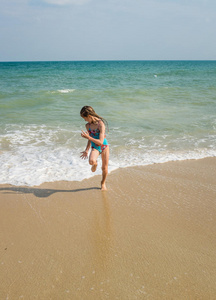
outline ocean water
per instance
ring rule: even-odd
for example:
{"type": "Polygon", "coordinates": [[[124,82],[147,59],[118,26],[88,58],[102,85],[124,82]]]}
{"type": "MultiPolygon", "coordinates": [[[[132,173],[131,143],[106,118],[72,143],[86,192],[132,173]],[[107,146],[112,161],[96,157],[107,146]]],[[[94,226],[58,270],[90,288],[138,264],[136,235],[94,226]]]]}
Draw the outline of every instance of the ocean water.
{"type": "Polygon", "coordinates": [[[80,136],[81,130],[85,128],[85,124],[79,113],[83,105],[91,105],[99,115],[103,116],[108,122],[107,138],[110,145],[110,158],[109,171],[122,167],[160,163],[176,160],[193,159],[216,156],[216,61],[97,61],[93,62],[10,62],[0,63],[0,116],[1,120],[0,135],[0,163],[1,167],[0,178],[0,183],[7,183],[15,185],[27,185],[32,186],[47,182],[62,180],[81,180],[101,173],[100,167],[101,163],[99,158],[99,168],[93,175],[87,161],[80,158],[80,152],[84,150],[87,141],[80,136]]]}

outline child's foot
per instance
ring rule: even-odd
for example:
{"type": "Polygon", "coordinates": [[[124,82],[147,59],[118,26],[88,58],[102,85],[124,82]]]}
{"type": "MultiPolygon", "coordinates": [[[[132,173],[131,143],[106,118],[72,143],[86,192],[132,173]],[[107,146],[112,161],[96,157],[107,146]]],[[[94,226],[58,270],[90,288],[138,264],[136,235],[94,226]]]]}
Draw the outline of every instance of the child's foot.
{"type": "Polygon", "coordinates": [[[91,171],[94,172],[96,171],[97,167],[97,163],[93,165],[92,166],[91,171]]]}
{"type": "Polygon", "coordinates": [[[101,190],[103,191],[107,190],[107,188],[104,182],[103,185],[101,181],[101,190]]]}

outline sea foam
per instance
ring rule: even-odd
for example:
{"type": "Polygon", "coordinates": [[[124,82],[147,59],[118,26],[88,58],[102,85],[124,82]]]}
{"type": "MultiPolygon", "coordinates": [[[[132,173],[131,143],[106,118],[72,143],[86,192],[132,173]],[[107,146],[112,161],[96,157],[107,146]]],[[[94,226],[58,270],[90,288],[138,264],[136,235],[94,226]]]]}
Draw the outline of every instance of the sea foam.
{"type": "MultiPolygon", "coordinates": [[[[0,159],[1,168],[0,179],[0,184],[5,184],[33,186],[37,186],[45,182],[62,181],[60,180],[73,181],[79,181],[97,175],[101,174],[101,158],[98,159],[98,167],[96,172],[92,173],[87,160],[81,160],[80,153],[86,148],[86,140],[80,138],[80,130],[72,130],[71,128],[51,127],[43,125],[19,126],[12,125],[7,127],[0,137],[2,148],[0,159]]],[[[147,137],[135,138],[129,138],[127,132],[123,132],[120,128],[114,128],[109,135],[110,152],[109,171],[110,172],[118,168],[122,168],[132,166],[148,165],[156,163],[164,163],[170,161],[193,159],[198,159],[216,156],[216,151],[214,145],[215,135],[208,135],[208,144],[206,139],[193,140],[190,136],[185,135],[180,138],[174,139],[170,139],[170,135],[165,135],[147,139],[147,137]],[[183,145],[180,150],[179,145],[187,142],[192,140],[192,145],[198,144],[196,148],[183,145]],[[120,137],[116,141],[117,131],[120,137]]]]}
{"type": "MultiPolygon", "coordinates": [[[[79,181],[101,173],[101,159],[99,162],[97,171],[93,174],[91,171],[87,160],[83,160],[80,158],[81,152],[85,149],[85,145],[79,137],[80,137],[80,131],[73,131],[68,129],[54,128],[49,128],[45,126],[25,126],[15,129],[17,126],[11,126],[0,138],[1,143],[5,145],[2,149],[0,157],[1,170],[0,177],[0,184],[9,183],[7,184],[33,186],[39,185],[44,182],[50,182],[63,180],[70,181],[79,181]],[[81,140],[81,144],[76,141],[81,140]]],[[[118,167],[111,163],[110,170],[112,170],[118,167]]]]}
{"type": "Polygon", "coordinates": [[[62,89],[60,90],[56,90],[60,93],[68,93],[73,92],[76,90],[74,89],[62,89]]]}
{"type": "MultiPolygon", "coordinates": [[[[51,182],[64,180],[67,181],[80,181],[86,178],[101,174],[101,158],[98,159],[98,167],[96,172],[92,173],[87,160],[82,160],[80,157],[80,152],[84,150],[83,148],[75,148],[73,149],[60,146],[56,147],[57,148],[44,146],[39,147],[35,146],[21,146],[15,151],[4,151],[1,153],[0,160],[1,167],[0,182],[2,184],[8,183],[14,185],[37,186],[45,182],[51,182]]],[[[212,150],[176,152],[172,153],[168,151],[157,152],[155,151],[144,151],[137,155],[123,151],[119,156],[112,148],[111,151],[109,166],[109,172],[110,172],[118,168],[122,168],[132,166],[148,165],[158,163],[163,163],[173,161],[191,159],[198,159],[216,156],[216,151],[212,150]]]]}

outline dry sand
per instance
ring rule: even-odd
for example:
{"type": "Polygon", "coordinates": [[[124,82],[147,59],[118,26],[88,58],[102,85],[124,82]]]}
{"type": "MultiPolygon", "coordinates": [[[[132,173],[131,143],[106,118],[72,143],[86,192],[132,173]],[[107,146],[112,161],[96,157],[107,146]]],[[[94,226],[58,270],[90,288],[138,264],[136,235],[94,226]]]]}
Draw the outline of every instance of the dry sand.
{"type": "Polygon", "coordinates": [[[193,160],[160,164],[143,167],[127,168],[115,171],[110,174],[107,181],[108,192],[101,192],[99,188],[100,177],[96,176],[91,179],[80,182],[63,182],[47,183],[37,187],[14,187],[7,185],[0,185],[0,299],[54,299],[58,300],[67,299],[121,299],[216,299],[216,157],[200,160],[193,160]]]}

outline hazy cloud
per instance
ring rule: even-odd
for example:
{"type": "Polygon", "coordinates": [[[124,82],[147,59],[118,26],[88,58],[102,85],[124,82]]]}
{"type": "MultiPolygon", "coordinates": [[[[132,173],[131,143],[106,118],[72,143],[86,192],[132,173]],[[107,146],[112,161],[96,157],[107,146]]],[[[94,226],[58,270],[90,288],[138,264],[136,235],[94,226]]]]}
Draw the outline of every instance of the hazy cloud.
{"type": "Polygon", "coordinates": [[[43,0],[43,2],[47,3],[45,4],[57,5],[61,6],[68,5],[82,5],[86,3],[92,1],[90,0],[43,0]]]}
{"type": "Polygon", "coordinates": [[[86,60],[109,59],[216,59],[216,41],[215,37],[216,19],[216,0],[193,0],[189,1],[183,0],[9,0],[0,0],[0,38],[1,42],[0,61],[9,60],[86,60]]]}

